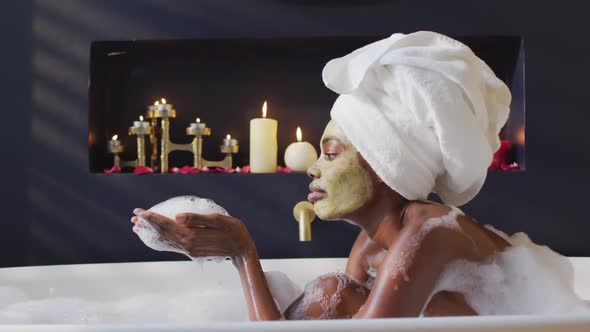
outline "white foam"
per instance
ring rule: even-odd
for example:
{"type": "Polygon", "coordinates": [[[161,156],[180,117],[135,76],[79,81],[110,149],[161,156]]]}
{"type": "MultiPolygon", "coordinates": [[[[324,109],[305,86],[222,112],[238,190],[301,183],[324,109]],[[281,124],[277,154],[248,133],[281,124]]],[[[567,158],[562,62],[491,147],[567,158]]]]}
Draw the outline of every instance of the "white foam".
{"type": "MultiPolygon", "coordinates": [[[[108,324],[138,324],[169,323],[188,324],[209,321],[248,321],[247,307],[242,290],[233,286],[225,287],[220,283],[218,287],[204,288],[196,279],[193,286],[181,289],[161,291],[156,284],[153,288],[146,288],[141,294],[104,301],[93,301],[71,297],[50,297],[33,299],[26,296],[24,291],[15,287],[0,287],[0,297],[3,301],[0,307],[0,324],[80,324],[85,325],[108,324]]],[[[302,293],[297,286],[287,275],[278,271],[272,271],[265,274],[273,296],[284,309],[302,293]]],[[[174,274],[169,279],[174,283],[174,274]]]]}
{"type": "Polygon", "coordinates": [[[4,307],[0,307],[0,324],[100,324],[175,323],[192,323],[206,321],[247,321],[246,304],[240,291],[226,292],[216,290],[190,289],[176,293],[164,293],[148,289],[144,294],[114,301],[88,301],[78,298],[51,298],[30,300],[14,303],[4,307]]]}
{"type": "Polygon", "coordinates": [[[365,295],[366,291],[363,284],[347,275],[343,273],[329,273],[318,277],[306,285],[302,299],[297,305],[293,314],[293,319],[331,319],[336,318],[337,306],[341,303],[342,299],[341,295],[343,290],[348,287],[352,287],[355,292],[365,295]],[[309,315],[311,305],[317,307],[318,305],[321,310],[320,317],[313,317],[309,315]],[[324,284],[337,281],[336,289],[327,289],[324,284]]]}
{"type": "Polygon", "coordinates": [[[505,238],[512,246],[490,257],[488,261],[481,263],[472,262],[464,260],[456,260],[446,266],[431,295],[443,290],[462,292],[468,304],[481,315],[549,314],[590,312],[588,304],[575,295],[573,284],[573,269],[571,263],[567,258],[556,253],[547,247],[534,244],[525,233],[518,233],[510,237],[490,227],[486,226],[505,238]]]}
{"type": "Polygon", "coordinates": [[[25,292],[19,289],[14,287],[4,286],[0,286],[0,308],[14,303],[24,301],[28,299],[28,297],[25,292]]]}
{"type": "Polygon", "coordinates": [[[269,271],[265,273],[265,277],[271,293],[275,301],[280,312],[283,313],[302,293],[301,288],[294,283],[286,274],[280,271],[269,271]]]}
{"type": "MultiPolygon", "coordinates": [[[[181,196],[171,198],[152,207],[149,210],[174,220],[176,215],[180,213],[215,214],[219,214],[229,216],[228,212],[222,207],[218,205],[213,201],[209,199],[200,198],[195,196],[181,196]]],[[[143,218],[139,217],[139,219],[134,230],[143,242],[149,247],[158,251],[169,251],[184,254],[190,257],[185,251],[161,237],[159,233],[143,218]]],[[[211,260],[223,261],[225,257],[218,258],[206,257],[193,258],[198,261],[211,260]]]]}

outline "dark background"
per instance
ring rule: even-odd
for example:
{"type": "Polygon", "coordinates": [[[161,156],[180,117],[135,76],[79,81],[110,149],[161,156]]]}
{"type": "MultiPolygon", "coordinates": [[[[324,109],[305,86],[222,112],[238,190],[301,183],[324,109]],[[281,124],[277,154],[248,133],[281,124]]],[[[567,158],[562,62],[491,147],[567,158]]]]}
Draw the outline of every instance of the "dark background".
{"type": "MultiPolygon", "coordinates": [[[[88,94],[91,42],[99,40],[127,40],[272,37],[377,36],[421,30],[432,30],[454,36],[522,36],[524,40],[526,115],[526,172],[491,172],[481,193],[463,209],[481,223],[489,223],[508,232],[525,231],[536,241],[567,255],[590,256],[590,225],[586,211],[590,139],[587,134],[589,116],[587,112],[588,78],[588,27],[587,10],[581,7],[582,1],[541,2],[537,1],[305,1],[301,0],[211,1],[49,1],[15,1],[2,3],[2,92],[4,123],[0,132],[5,146],[1,171],[3,208],[0,236],[0,266],[184,259],[178,255],[156,252],[145,247],[130,230],[129,218],[133,207],[148,207],[171,196],[193,194],[212,198],[246,223],[264,258],[345,256],[355,235],[354,228],[343,223],[314,222],[312,243],[297,242],[297,225],[290,215],[293,205],[304,198],[308,181],[303,174],[284,174],[233,176],[207,174],[191,177],[180,175],[135,176],[127,174],[110,175],[90,173],[88,153],[88,94]]],[[[515,99],[512,103],[523,104],[524,100],[515,99]]]]}

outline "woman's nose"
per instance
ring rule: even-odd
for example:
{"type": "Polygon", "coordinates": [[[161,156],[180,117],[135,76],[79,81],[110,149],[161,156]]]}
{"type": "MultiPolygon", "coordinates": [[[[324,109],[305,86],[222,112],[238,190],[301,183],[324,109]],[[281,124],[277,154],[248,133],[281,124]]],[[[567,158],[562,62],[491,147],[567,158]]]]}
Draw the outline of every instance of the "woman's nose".
{"type": "Polygon", "coordinates": [[[307,169],[307,174],[310,178],[315,179],[320,177],[320,172],[318,167],[317,166],[317,162],[315,163],[307,169]]]}

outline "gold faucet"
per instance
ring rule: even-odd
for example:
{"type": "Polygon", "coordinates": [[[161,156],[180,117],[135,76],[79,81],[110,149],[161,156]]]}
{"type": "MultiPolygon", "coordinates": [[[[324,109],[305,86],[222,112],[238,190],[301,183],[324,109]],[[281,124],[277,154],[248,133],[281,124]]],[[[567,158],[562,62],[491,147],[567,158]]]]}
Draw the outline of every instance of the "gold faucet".
{"type": "Polygon", "coordinates": [[[313,204],[307,201],[301,201],[294,206],[293,213],[296,220],[299,224],[299,241],[311,241],[311,223],[315,218],[315,213],[313,208],[313,204]]]}

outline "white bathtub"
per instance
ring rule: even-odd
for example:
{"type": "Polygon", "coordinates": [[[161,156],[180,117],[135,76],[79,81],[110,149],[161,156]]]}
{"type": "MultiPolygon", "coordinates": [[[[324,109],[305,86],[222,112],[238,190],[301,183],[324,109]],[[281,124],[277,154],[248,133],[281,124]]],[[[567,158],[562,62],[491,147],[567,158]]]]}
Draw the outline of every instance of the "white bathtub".
{"type": "MultiPolygon", "coordinates": [[[[24,289],[30,299],[57,298],[78,298],[95,302],[112,302],[140,296],[147,290],[161,290],[171,294],[183,295],[188,289],[205,294],[213,294],[217,298],[227,299],[228,305],[241,306],[243,299],[237,272],[229,262],[218,263],[208,262],[203,267],[190,261],[182,262],[161,262],[48,266],[0,269],[0,285],[24,289]]],[[[529,331],[590,332],[590,315],[532,316],[507,316],[383,319],[361,320],[246,322],[234,322],[246,318],[244,304],[242,314],[215,322],[196,322],[188,324],[146,323],[139,324],[132,322],[121,324],[42,325],[38,324],[16,325],[0,325],[0,331],[146,331],[329,331],[517,331],[522,332],[529,331]]],[[[277,270],[287,273],[300,288],[320,274],[344,270],[346,259],[300,259],[262,260],[264,271],[277,270]]],[[[575,271],[575,288],[580,297],[590,300],[590,258],[571,258],[575,271]]],[[[224,310],[217,300],[211,310],[224,310]]]]}

